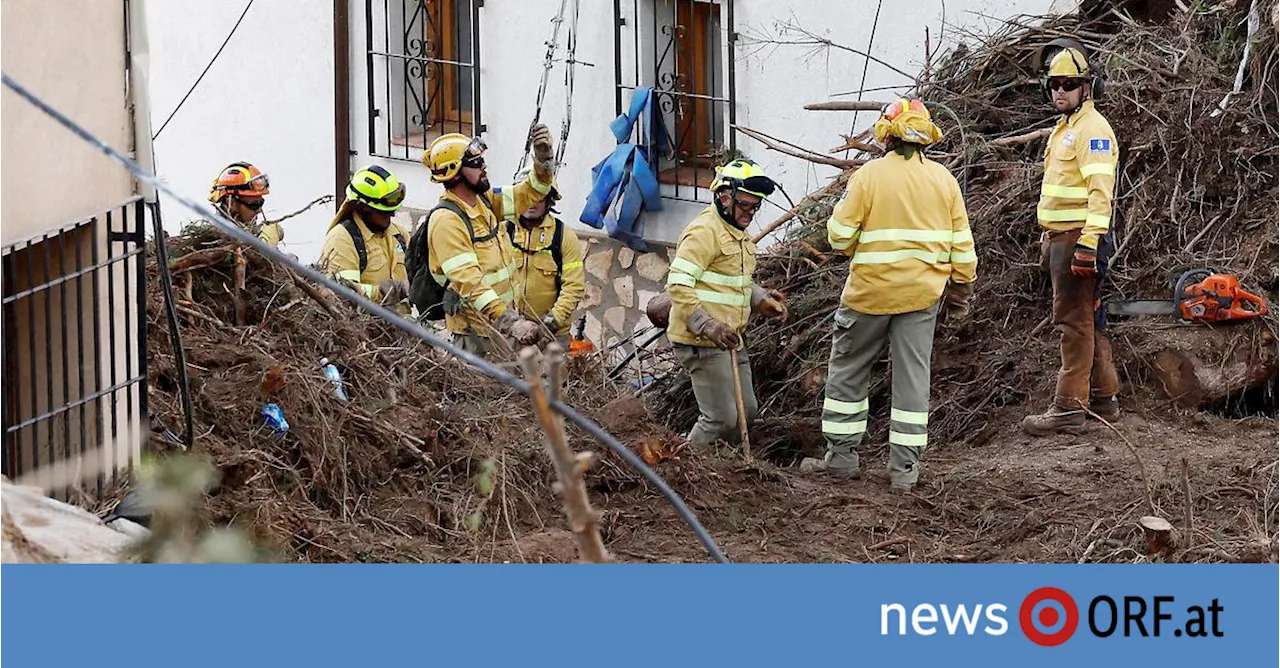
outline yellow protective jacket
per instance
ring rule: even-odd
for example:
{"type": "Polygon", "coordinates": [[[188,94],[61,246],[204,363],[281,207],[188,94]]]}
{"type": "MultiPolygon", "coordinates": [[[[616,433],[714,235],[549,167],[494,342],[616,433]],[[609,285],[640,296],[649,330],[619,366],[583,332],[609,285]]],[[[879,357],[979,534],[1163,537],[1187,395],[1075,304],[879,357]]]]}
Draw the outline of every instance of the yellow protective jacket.
{"type": "Polygon", "coordinates": [[[734,328],[741,334],[745,332],[752,306],[752,275],[756,266],[757,248],[747,234],[724,220],[712,205],[706,208],[682,232],[667,278],[667,286],[672,302],[667,333],[669,340],[675,343],[713,348],[711,340],[690,331],[686,322],[698,308],[704,309],[709,316],[734,328]]]}
{"type": "Polygon", "coordinates": [[[446,327],[453,333],[489,336],[492,322],[516,301],[512,277],[516,268],[514,251],[510,238],[499,222],[508,214],[513,217],[542,199],[550,189],[553,175],[537,163],[524,181],[513,186],[491,189],[487,195],[488,205],[481,201],[472,207],[448,191],[441,194],[441,201],[449,200],[459,205],[469,218],[472,230],[453,212],[442,208],[432,213],[428,222],[428,266],[435,279],[442,284],[447,280],[449,288],[462,298],[461,308],[455,313],[446,315],[446,327]]]}
{"type": "Polygon", "coordinates": [[[527,317],[540,321],[550,313],[560,325],[557,335],[564,336],[569,333],[572,315],[585,293],[585,275],[582,246],[577,236],[569,225],[562,223],[560,244],[561,266],[557,266],[553,252],[556,222],[552,215],[546,215],[538,225],[530,229],[516,222],[507,222],[507,228],[516,251],[516,300],[527,317]],[[560,284],[557,295],[557,276],[560,284]]]}
{"type": "Polygon", "coordinates": [[[1044,228],[1055,231],[1083,228],[1079,244],[1096,249],[1099,239],[1109,231],[1119,149],[1117,140],[1109,123],[1094,107],[1092,100],[1083,103],[1077,112],[1060,118],[1049,138],[1044,159],[1044,176],[1037,214],[1039,224],[1044,228]]]}
{"type": "Polygon", "coordinates": [[[405,260],[410,233],[394,221],[381,236],[371,231],[357,213],[350,211],[345,215],[340,215],[331,223],[324,240],[320,258],[321,265],[325,271],[336,278],[350,283],[363,292],[365,296],[374,301],[381,301],[382,295],[378,284],[387,280],[408,281],[405,260]],[[359,253],[353,237],[343,224],[343,220],[352,220],[364,243],[366,265],[362,271],[359,253]]]}
{"type": "Polygon", "coordinates": [[[842,304],[855,311],[875,315],[909,313],[927,308],[940,298],[948,281],[963,285],[975,280],[977,259],[964,201],[958,183],[946,168],[916,152],[909,158],[893,152],[862,165],[850,178],[845,195],[838,201],[826,226],[831,247],[852,257],[850,271],[842,295],[842,304]]]}

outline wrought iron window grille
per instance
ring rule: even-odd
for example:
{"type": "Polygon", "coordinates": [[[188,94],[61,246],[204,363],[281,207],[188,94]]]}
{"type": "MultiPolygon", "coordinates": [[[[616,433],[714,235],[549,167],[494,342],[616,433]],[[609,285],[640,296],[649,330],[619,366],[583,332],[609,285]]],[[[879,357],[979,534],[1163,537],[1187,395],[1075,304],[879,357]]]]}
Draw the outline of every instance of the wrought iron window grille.
{"type": "Polygon", "coordinates": [[[366,0],[364,18],[366,58],[366,106],[369,155],[378,157],[416,162],[433,139],[443,134],[455,132],[473,136],[485,131],[481,121],[479,13],[483,0],[366,0]]]}

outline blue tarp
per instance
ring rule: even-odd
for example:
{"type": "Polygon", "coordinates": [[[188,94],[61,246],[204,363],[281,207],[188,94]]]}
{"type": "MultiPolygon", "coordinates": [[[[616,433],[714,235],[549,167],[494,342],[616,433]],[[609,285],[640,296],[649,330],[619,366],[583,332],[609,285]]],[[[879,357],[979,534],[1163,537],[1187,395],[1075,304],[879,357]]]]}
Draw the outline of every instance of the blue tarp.
{"type": "Polygon", "coordinates": [[[657,175],[657,161],[661,153],[669,153],[672,149],[672,142],[650,87],[634,88],[629,110],[610,123],[610,128],[618,143],[613,153],[592,168],[593,185],[579,220],[597,229],[604,229],[611,238],[618,239],[637,252],[648,252],[644,239],[644,211],[661,211],[662,205],[657,175]],[[630,141],[637,129],[637,121],[639,125],[637,141],[630,141]]]}

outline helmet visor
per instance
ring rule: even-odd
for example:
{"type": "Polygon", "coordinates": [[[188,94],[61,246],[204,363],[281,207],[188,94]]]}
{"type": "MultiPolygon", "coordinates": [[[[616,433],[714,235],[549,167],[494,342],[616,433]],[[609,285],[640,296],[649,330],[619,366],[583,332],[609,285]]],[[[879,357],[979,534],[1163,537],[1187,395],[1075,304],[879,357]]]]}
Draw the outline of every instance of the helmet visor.
{"type": "Polygon", "coordinates": [[[403,184],[400,184],[395,190],[385,195],[381,198],[376,200],[375,204],[380,207],[390,210],[398,209],[405,199],[406,194],[406,190],[403,184]]]}
{"type": "Polygon", "coordinates": [[[746,179],[742,180],[738,186],[739,190],[764,198],[772,195],[775,189],[775,184],[773,180],[766,176],[753,176],[746,179]]]}

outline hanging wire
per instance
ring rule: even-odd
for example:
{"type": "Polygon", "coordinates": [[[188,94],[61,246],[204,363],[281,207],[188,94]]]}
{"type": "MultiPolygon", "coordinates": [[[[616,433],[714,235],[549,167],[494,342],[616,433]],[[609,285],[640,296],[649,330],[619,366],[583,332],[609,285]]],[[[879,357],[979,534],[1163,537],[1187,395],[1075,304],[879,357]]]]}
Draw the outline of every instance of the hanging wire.
{"type": "Polygon", "coordinates": [[[195,90],[221,54],[237,30],[255,0],[249,0],[237,21],[213,57],[175,108],[169,115],[156,133],[152,137],[152,141],[157,138],[182,107],[195,90]]]}
{"type": "MultiPolygon", "coordinates": [[[[243,245],[253,248],[262,255],[327,288],[343,299],[427,344],[457,357],[488,377],[508,385],[527,397],[532,394],[528,383],[478,356],[434,335],[416,322],[372,301],[313,267],[302,264],[227,219],[209,204],[195,201],[181,194],[91,133],[14,80],[6,73],[0,72],[0,80],[9,88],[79,137],[125,168],[139,180],[174,198],[179,204],[210,221],[219,231],[243,245]]],[[[601,442],[637,471],[664,496],[690,528],[713,559],[720,563],[731,563],[714,539],[676,492],[637,455],[598,425],[560,401],[551,401],[550,408],[601,442]]]]}

